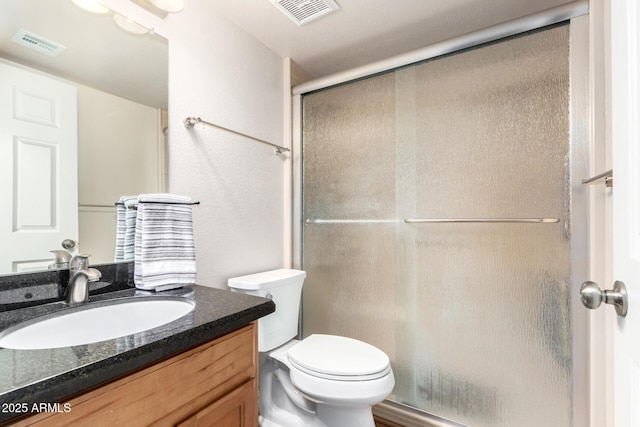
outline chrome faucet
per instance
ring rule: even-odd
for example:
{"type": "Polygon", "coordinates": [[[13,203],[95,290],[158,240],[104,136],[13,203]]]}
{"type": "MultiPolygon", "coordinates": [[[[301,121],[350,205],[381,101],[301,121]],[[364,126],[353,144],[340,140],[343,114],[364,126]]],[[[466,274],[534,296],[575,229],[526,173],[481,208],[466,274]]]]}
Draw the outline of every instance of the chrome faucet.
{"type": "Polygon", "coordinates": [[[99,281],[101,277],[101,272],[96,269],[88,267],[89,254],[78,254],[73,257],[69,263],[70,272],[70,279],[65,294],[65,299],[66,303],[71,305],[87,303],[89,298],[89,283],[99,281]]]}
{"type": "Polygon", "coordinates": [[[52,250],[51,253],[54,253],[55,259],[53,263],[48,265],[49,269],[69,268],[69,263],[71,258],[71,254],[65,250],[52,250]]]}

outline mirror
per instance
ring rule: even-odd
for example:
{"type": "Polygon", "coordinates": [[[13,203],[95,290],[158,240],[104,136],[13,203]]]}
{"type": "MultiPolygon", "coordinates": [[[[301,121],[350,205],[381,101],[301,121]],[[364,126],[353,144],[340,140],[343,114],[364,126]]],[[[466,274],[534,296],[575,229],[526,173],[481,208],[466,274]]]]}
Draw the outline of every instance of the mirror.
{"type": "MultiPolygon", "coordinates": [[[[40,72],[64,80],[77,89],[77,206],[70,207],[77,219],[77,245],[68,251],[75,253],[91,253],[91,264],[113,263],[115,244],[116,210],[114,204],[122,196],[165,191],[166,169],[165,153],[168,100],[168,41],[155,33],[137,34],[126,31],[117,25],[112,11],[100,14],[89,12],[78,7],[70,0],[0,0],[0,63],[24,70],[40,72]],[[22,28],[30,38],[49,46],[61,45],[65,48],[55,57],[10,41],[22,28]]],[[[27,262],[22,259],[3,259],[13,257],[14,248],[0,235],[0,244],[6,247],[0,253],[0,274],[45,270],[53,261],[55,256],[48,251],[61,249],[62,239],[56,239],[57,246],[35,237],[27,245],[39,254],[27,262]]],[[[39,216],[39,212],[30,212],[28,203],[18,207],[7,206],[5,214],[0,215],[0,228],[16,231],[15,223],[5,224],[22,208],[22,215],[39,216]]],[[[5,201],[16,200],[15,184],[0,186],[0,197],[5,201]]],[[[0,150],[5,145],[4,158],[15,143],[16,135],[0,136],[0,150]]],[[[59,222],[65,214],[59,209],[54,209],[50,215],[59,222]]],[[[59,190],[52,185],[47,197],[55,198],[59,190]]],[[[58,176],[66,171],[56,170],[58,176]]],[[[7,110],[0,105],[0,112],[7,110]]]]}

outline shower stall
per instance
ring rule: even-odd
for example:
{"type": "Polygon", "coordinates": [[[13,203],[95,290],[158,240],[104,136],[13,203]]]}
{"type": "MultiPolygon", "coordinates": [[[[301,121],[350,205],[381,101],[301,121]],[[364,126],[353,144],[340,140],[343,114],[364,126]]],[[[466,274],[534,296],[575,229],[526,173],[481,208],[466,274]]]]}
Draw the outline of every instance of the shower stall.
{"type": "Polygon", "coordinates": [[[303,295],[302,332],[338,334],[367,341],[389,354],[397,383],[389,399],[394,407],[446,423],[479,427],[574,426],[586,416],[586,312],[575,305],[577,289],[587,273],[587,197],[578,180],[588,171],[588,118],[582,105],[586,96],[585,80],[572,23],[566,21],[301,95],[301,190],[300,265],[307,273],[303,295]]]}

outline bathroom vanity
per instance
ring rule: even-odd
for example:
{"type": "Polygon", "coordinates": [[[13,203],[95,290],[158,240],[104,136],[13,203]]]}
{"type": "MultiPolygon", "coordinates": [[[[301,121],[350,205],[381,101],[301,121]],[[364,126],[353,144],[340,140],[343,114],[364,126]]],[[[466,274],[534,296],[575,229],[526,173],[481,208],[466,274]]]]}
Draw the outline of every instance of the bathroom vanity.
{"type": "Polygon", "coordinates": [[[60,407],[25,419],[13,425],[22,426],[44,426],[93,425],[157,426],[253,426],[257,425],[257,347],[255,322],[247,326],[210,342],[151,366],[64,402],[60,407]]]}
{"type": "MultiPolygon", "coordinates": [[[[275,304],[267,299],[196,285],[192,287],[164,292],[193,299],[195,306],[193,311],[179,319],[157,328],[106,341],[60,348],[32,350],[15,350],[0,348],[0,425],[37,426],[98,425],[125,425],[208,426],[212,425],[257,426],[257,329],[256,320],[274,311],[275,304]]],[[[56,302],[0,312],[0,330],[38,314],[56,302]]],[[[131,288],[91,296],[91,301],[122,298],[148,298],[156,295],[131,288]]]]}

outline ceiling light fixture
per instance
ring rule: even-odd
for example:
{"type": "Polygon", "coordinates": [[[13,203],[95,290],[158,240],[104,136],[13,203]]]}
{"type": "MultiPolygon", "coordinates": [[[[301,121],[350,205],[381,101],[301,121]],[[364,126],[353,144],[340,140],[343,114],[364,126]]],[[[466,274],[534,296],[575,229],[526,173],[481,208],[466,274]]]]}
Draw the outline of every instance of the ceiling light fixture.
{"type": "Polygon", "coordinates": [[[110,12],[110,9],[104,6],[95,0],[71,0],[75,5],[87,11],[94,13],[100,14],[104,14],[110,12]]]}
{"type": "Polygon", "coordinates": [[[145,34],[151,30],[139,24],[132,20],[114,12],[113,18],[116,24],[121,28],[131,33],[136,34],[145,34]]]}
{"type": "Polygon", "coordinates": [[[113,19],[117,26],[126,31],[133,34],[140,35],[148,33],[154,33],[153,28],[148,28],[124,16],[119,14],[104,6],[95,0],[71,0],[75,5],[85,10],[99,14],[105,14],[113,11],[113,19]]]}
{"type": "Polygon", "coordinates": [[[150,0],[151,4],[160,9],[167,12],[172,13],[177,13],[182,11],[184,7],[184,0],[150,0]]]}
{"type": "Polygon", "coordinates": [[[155,15],[163,19],[167,17],[168,13],[177,13],[182,11],[184,7],[184,0],[129,0],[138,6],[155,15]]]}

